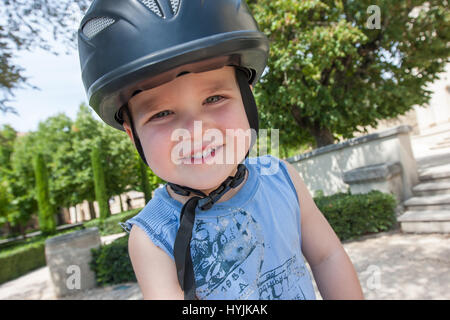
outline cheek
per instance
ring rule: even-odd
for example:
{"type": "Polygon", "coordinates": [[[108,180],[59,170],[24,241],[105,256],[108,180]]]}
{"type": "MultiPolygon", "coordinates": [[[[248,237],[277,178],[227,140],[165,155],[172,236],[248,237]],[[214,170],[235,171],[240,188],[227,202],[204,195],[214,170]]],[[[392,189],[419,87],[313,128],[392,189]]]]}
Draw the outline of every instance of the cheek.
{"type": "Polygon", "coordinates": [[[243,105],[235,105],[234,108],[222,114],[219,119],[216,119],[216,122],[226,136],[224,136],[226,145],[224,156],[226,163],[239,163],[245,156],[250,147],[251,133],[249,123],[243,105]]]}
{"type": "Polygon", "coordinates": [[[156,131],[155,128],[149,128],[148,130],[144,130],[140,133],[141,141],[144,153],[147,161],[149,165],[157,176],[159,171],[163,171],[169,165],[170,159],[166,155],[170,155],[170,148],[171,144],[169,143],[171,136],[171,131],[159,128],[156,131]]]}
{"type": "Polygon", "coordinates": [[[236,104],[231,104],[219,110],[215,115],[215,122],[219,128],[226,129],[241,129],[245,131],[249,129],[249,124],[246,113],[244,107],[241,103],[234,103],[236,104]]]}

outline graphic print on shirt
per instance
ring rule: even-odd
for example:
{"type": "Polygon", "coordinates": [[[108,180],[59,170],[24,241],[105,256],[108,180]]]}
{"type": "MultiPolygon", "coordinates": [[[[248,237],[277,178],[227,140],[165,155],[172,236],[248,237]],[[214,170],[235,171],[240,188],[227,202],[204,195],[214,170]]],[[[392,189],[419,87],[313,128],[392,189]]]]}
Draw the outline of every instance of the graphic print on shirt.
{"type": "Polygon", "coordinates": [[[284,299],[305,300],[306,296],[302,289],[308,273],[302,261],[296,254],[284,258],[279,265],[273,268],[264,267],[264,260],[269,252],[270,248],[266,246],[260,226],[250,213],[240,209],[228,215],[219,217],[201,219],[197,215],[194,234],[191,243],[191,251],[196,279],[197,293],[200,299],[260,299],[269,300],[284,299]]]}
{"type": "Polygon", "coordinates": [[[264,240],[260,227],[254,218],[246,211],[239,209],[225,216],[201,219],[197,217],[195,228],[191,242],[191,251],[196,278],[197,294],[202,298],[206,298],[211,295],[215,298],[244,299],[256,292],[264,257],[264,240]],[[251,274],[248,270],[252,270],[251,274]]]}
{"type": "Polygon", "coordinates": [[[266,272],[261,276],[259,286],[259,299],[266,300],[283,299],[302,300],[306,300],[305,294],[304,294],[300,284],[301,284],[300,279],[305,276],[307,271],[303,265],[301,265],[297,259],[296,254],[294,256],[285,261],[283,264],[273,269],[266,272]]]}

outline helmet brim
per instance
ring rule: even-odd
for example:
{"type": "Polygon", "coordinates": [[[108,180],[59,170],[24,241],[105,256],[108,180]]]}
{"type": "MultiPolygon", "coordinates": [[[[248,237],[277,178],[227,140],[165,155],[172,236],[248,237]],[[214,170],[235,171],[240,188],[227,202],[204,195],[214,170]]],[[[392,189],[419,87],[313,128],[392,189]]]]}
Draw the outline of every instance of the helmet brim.
{"type": "Polygon", "coordinates": [[[248,83],[254,85],[260,78],[267,61],[269,46],[268,40],[261,32],[245,31],[236,31],[209,37],[179,45],[166,50],[150,54],[125,65],[105,75],[93,83],[88,90],[89,103],[105,122],[116,129],[124,130],[122,125],[117,118],[117,114],[121,107],[125,105],[136,90],[147,90],[171,81],[184,72],[198,73],[220,68],[228,65],[239,66],[252,71],[248,83]]]}

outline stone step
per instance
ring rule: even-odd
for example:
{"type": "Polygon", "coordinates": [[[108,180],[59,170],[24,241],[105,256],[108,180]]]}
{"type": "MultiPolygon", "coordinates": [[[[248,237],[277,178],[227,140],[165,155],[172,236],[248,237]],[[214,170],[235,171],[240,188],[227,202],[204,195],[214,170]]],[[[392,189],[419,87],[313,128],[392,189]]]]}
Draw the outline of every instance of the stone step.
{"type": "Polygon", "coordinates": [[[444,181],[436,180],[433,182],[427,182],[421,183],[413,187],[413,192],[415,196],[430,196],[444,194],[450,194],[450,181],[444,181]]]}
{"type": "Polygon", "coordinates": [[[428,168],[419,170],[419,179],[421,182],[440,181],[450,181],[450,164],[446,164],[444,165],[435,166],[428,168]]]}
{"type": "Polygon", "coordinates": [[[413,197],[406,200],[403,204],[406,210],[450,210],[450,194],[442,194],[440,195],[429,196],[421,197],[413,197]]]}
{"type": "Polygon", "coordinates": [[[428,148],[431,150],[435,150],[442,149],[450,148],[450,143],[448,142],[444,142],[446,143],[440,143],[434,146],[428,148]]]}
{"type": "Polygon", "coordinates": [[[406,211],[404,214],[397,218],[397,221],[400,222],[401,230],[406,233],[450,233],[450,210],[424,210],[420,211],[406,211]]]}

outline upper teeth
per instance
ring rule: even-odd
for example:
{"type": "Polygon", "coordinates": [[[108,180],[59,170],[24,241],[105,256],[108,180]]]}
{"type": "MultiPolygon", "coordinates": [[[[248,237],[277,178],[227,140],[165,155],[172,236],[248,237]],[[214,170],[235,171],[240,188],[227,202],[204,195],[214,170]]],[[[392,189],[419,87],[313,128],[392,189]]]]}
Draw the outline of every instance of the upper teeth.
{"type": "Polygon", "coordinates": [[[214,148],[210,148],[208,149],[203,152],[199,152],[195,154],[192,156],[190,157],[192,158],[196,158],[198,159],[205,158],[214,150],[216,149],[214,148]]]}

